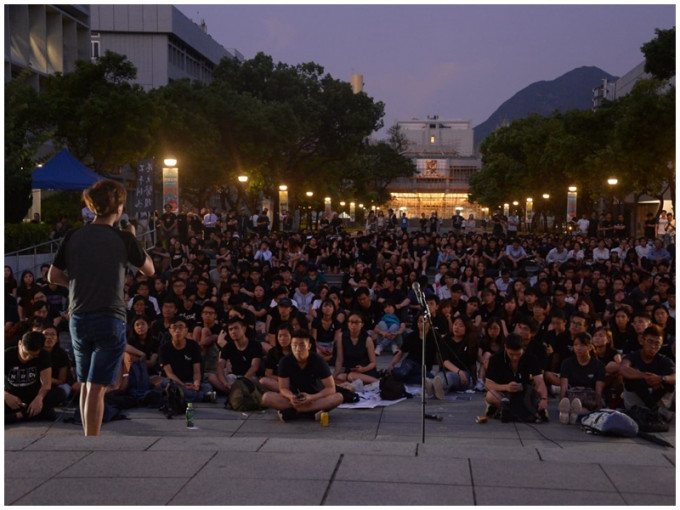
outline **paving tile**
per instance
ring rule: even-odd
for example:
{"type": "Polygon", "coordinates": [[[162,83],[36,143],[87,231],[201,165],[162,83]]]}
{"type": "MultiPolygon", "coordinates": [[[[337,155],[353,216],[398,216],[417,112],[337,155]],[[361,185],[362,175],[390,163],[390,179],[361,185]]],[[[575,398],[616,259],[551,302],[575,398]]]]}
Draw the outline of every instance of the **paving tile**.
{"type": "Polygon", "coordinates": [[[23,451],[21,452],[5,452],[5,473],[5,479],[26,478],[47,479],[57,474],[92,454],[88,452],[31,452],[23,451]]]}
{"type": "Polygon", "coordinates": [[[261,447],[260,452],[284,452],[297,453],[301,451],[313,451],[319,454],[347,454],[354,453],[358,454],[415,457],[417,442],[389,441],[382,442],[374,441],[326,440],[318,439],[276,438],[271,438],[261,447]]]}
{"type": "MultiPolygon", "coordinates": [[[[105,477],[98,478],[52,479],[37,488],[14,503],[18,505],[47,505],[54,506],[89,505],[93,506],[150,505],[158,506],[168,504],[173,495],[187,483],[188,478],[166,477],[146,478],[142,477],[125,479],[105,477]]],[[[158,467],[147,465],[147,471],[154,471],[158,467]]]]}
{"type": "Polygon", "coordinates": [[[110,452],[103,451],[91,453],[59,474],[58,478],[79,478],[100,477],[123,478],[148,477],[152,472],[160,476],[189,477],[196,473],[214,454],[214,452],[172,452],[160,451],[130,452],[126,451],[118,452],[112,456],[110,452]]]}
{"type": "Polygon", "coordinates": [[[332,484],[324,503],[326,505],[342,506],[357,505],[368,506],[389,505],[393,506],[410,505],[441,505],[463,505],[468,506],[474,503],[471,487],[433,484],[426,485],[404,482],[395,483],[389,482],[337,481],[337,478],[332,484]]]}
{"type": "Polygon", "coordinates": [[[335,480],[359,481],[395,482],[455,485],[471,485],[470,473],[467,459],[441,458],[404,457],[395,463],[393,457],[387,456],[349,454],[344,456],[335,476],[335,480]]]}
{"type": "Polygon", "coordinates": [[[539,505],[546,506],[567,505],[571,506],[612,505],[621,505],[626,504],[621,495],[615,492],[604,492],[567,489],[544,489],[509,487],[481,487],[475,486],[476,505],[508,506],[515,505],[539,505]]]}
{"type": "Polygon", "coordinates": [[[19,499],[42,484],[45,480],[34,478],[14,478],[10,479],[6,479],[4,489],[4,502],[6,506],[13,504],[19,499]]]}
{"type": "Polygon", "coordinates": [[[48,436],[41,438],[30,445],[26,447],[26,451],[104,451],[108,450],[123,451],[141,451],[146,449],[160,439],[158,437],[136,436],[115,436],[104,434],[97,437],[87,437],[79,433],[78,435],[64,436],[48,436]]]}
{"type": "Polygon", "coordinates": [[[256,452],[266,441],[265,437],[238,438],[232,437],[168,437],[161,438],[150,447],[148,451],[207,451],[211,452],[224,451],[245,451],[256,452]]]}
{"type": "Polygon", "coordinates": [[[647,466],[672,467],[668,460],[664,457],[661,451],[656,451],[643,445],[627,445],[625,450],[614,449],[612,445],[588,444],[586,445],[575,445],[568,448],[547,448],[539,447],[538,451],[541,459],[547,462],[572,463],[613,464],[619,464],[631,466],[647,466]]]}
{"type": "Polygon", "coordinates": [[[675,495],[676,473],[675,468],[671,467],[645,466],[642,468],[631,469],[629,465],[615,465],[603,464],[602,468],[612,481],[616,488],[620,491],[641,494],[675,495]]]}
{"type": "Polygon", "coordinates": [[[497,446],[489,445],[483,442],[476,445],[470,445],[463,441],[459,441],[458,444],[452,445],[433,444],[427,443],[418,445],[418,457],[438,457],[457,458],[461,459],[466,458],[488,458],[517,460],[536,461],[540,460],[536,448],[530,448],[519,446],[495,445],[497,446]]]}
{"type": "Polygon", "coordinates": [[[644,494],[623,492],[621,495],[626,504],[633,506],[668,506],[675,507],[677,504],[675,495],[644,494]]]}
{"type": "Polygon", "coordinates": [[[170,502],[171,505],[196,505],[199,500],[201,505],[237,505],[241,506],[264,505],[312,505],[319,506],[328,485],[327,480],[289,479],[272,479],[277,469],[276,465],[270,465],[269,470],[264,472],[261,477],[232,479],[212,476],[201,476],[191,480],[170,502]]]}
{"type": "Polygon", "coordinates": [[[528,462],[509,460],[500,462],[492,458],[471,458],[472,474],[475,486],[495,486],[546,489],[572,489],[576,487],[597,487],[601,492],[617,491],[600,467],[595,464],[578,463],[564,464],[545,462],[528,462]]]}
{"type": "Polygon", "coordinates": [[[338,462],[339,455],[320,455],[312,450],[302,453],[254,452],[221,452],[215,455],[194,478],[210,484],[210,480],[223,480],[227,478],[234,479],[264,477],[262,478],[285,480],[329,480],[338,462]]]}

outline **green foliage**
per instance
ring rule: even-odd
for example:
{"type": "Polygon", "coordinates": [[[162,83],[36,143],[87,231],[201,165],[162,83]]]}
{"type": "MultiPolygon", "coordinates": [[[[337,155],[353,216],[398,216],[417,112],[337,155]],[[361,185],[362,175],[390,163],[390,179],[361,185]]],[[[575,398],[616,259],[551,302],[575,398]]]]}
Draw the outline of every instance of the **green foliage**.
{"type": "Polygon", "coordinates": [[[641,50],[645,56],[645,72],[652,74],[656,78],[662,80],[668,80],[675,76],[675,49],[676,45],[675,38],[675,26],[671,29],[666,30],[658,29],[655,30],[656,38],[642,45],[641,50]]]}
{"type": "Polygon", "coordinates": [[[50,240],[49,236],[52,229],[50,225],[43,223],[39,224],[25,223],[19,223],[17,224],[5,224],[5,253],[11,252],[35,245],[45,243],[50,240]]]}
{"type": "Polygon", "coordinates": [[[48,225],[53,226],[65,216],[70,224],[81,221],[81,211],[84,204],[81,198],[83,193],[77,191],[62,191],[43,199],[41,205],[41,211],[42,221],[48,225]]]}

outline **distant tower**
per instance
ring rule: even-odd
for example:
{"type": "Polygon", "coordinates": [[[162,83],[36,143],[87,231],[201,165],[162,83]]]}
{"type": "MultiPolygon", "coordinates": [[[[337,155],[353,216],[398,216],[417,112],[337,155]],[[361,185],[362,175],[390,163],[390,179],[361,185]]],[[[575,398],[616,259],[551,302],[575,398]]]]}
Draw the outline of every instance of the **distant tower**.
{"type": "Polygon", "coordinates": [[[353,91],[356,94],[363,91],[363,75],[359,74],[352,74],[350,80],[353,91]]]}

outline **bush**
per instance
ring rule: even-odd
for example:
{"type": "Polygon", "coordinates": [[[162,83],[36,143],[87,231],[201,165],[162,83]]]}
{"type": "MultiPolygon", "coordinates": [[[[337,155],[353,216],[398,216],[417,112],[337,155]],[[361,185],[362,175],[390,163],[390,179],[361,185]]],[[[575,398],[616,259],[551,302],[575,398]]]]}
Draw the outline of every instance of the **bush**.
{"type": "MultiPolygon", "coordinates": [[[[21,224],[5,224],[5,253],[19,250],[30,247],[34,245],[44,243],[50,240],[49,236],[53,228],[48,224],[19,223],[21,224]]],[[[49,250],[46,246],[45,251],[48,252],[49,250]]]]}
{"type": "Polygon", "coordinates": [[[78,191],[62,191],[43,199],[41,205],[42,220],[46,223],[53,226],[64,217],[68,218],[70,225],[75,222],[81,220],[81,210],[84,204],[82,202],[82,192],[78,191]]]}

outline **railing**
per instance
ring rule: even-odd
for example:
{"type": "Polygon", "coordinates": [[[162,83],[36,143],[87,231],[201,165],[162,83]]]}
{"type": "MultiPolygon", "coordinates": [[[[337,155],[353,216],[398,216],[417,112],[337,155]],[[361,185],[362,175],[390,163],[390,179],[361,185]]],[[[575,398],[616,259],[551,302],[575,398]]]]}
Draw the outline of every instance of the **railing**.
{"type": "MultiPolygon", "coordinates": [[[[29,270],[33,272],[36,278],[40,277],[40,266],[43,264],[50,264],[53,260],[61,240],[57,239],[5,254],[5,265],[10,266],[15,274],[15,279],[23,270],[29,270]]],[[[145,248],[153,247],[156,241],[156,229],[153,229],[136,236],[145,248]]]]}

